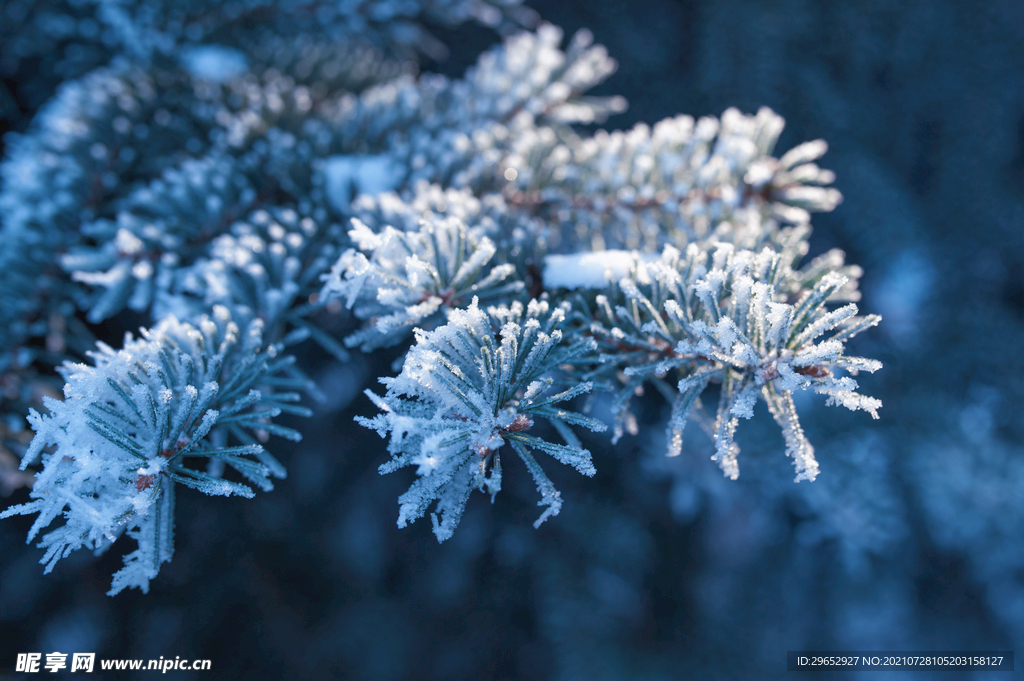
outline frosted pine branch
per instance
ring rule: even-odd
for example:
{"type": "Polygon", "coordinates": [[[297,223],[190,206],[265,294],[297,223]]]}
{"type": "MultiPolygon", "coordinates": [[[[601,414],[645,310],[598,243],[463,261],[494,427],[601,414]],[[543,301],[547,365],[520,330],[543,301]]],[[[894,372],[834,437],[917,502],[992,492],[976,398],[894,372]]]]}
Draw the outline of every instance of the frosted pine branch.
{"type": "Polygon", "coordinates": [[[681,455],[685,424],[699,420],[714,440],[713,458],[730,479],[740,473],[735,431],[762,400],[781,429],[798,480],[813,480],[819,467],[796,412],[793,393],[810,389],[834,404],[876,415],[881,402],[859,393],[856,376],[881,364],[846,353],[847,342],[880,320],[857,310],[859,270],[836,249],[809,260],[812,212],[833,210],[841,200],[832,172],[817,165],[828,145],[817,139],[775,156],[783,119],[764,107],[751,116],[729,108],[719,117],[678,116],[624,131],[581,131],[625,109],[624,99],[588,95],[617,65],[586,30],[568,39],[553,25],[509,34],[535,18],[514,0],[361,0],[340,5],[240,0],[212,12],[207,0],[54,4],[107,30],[104,46],[72,31],[67,40],[90,54],[22,135],[10,138],[0,173],[0,298],[0,412],[19,420],[46,386],[47,371],[81,354],[131,310],[151,329],[116,350],[101,345],[92,364],[65,364],[65,401],[47,399],[48,415],[30,412],[36,435],[23,461],[43,463],[29,500],[4,515],[39,513],[31,538],[62,516],[66,523],[44,535],[46,569],[78,547],[105,548],[126,532],[139,542],[111,589],[147,585],[171,555],[175,490],[182,484],[212,494],[250,495],[284,470],[260,445],[272,434],[298,439],[299,434],[272,421],[280,413],[307,414],[297,393],[316,389],[282,352],[312,339],[343,363],[351,358],[344,345],[364,351],[411,342],[383,396],[367,392],[380,413],[360,421],[386,437],[391,458],[381,473],[415,465],[418,478],[400,499],[399,526],[431,513],[438,540],[452,536],[472,490],[500,491],[504,458],[522,461],[541,494],[542,521],[558,513],[563,501],[534,456],[541,451],[591,477],[596,470],[574,427],[603,431],[605,425],[566,406],[581,393],[609,395],[615,442],[638,427],[633,398],[651,388],[669,401],[668,454],[681,455]],[[406,59],[443,50],[420,21],[455,25],[472,19],[508,35],[460,78],[421,74],[406,59]],[[347,306],[362,328],[343,328],[347,306]]]}
{"type": "Polygon", "coordinates": [[[67,380],[64,401],[46,398],[47,416],[32,411],[29,419],[37,434],[24,455],[22,469],[42,456],[43,465],[31,492],[32,501],[6,510],[2,515],[39,514],[28,535],[29,542],[61,515],[66,523],[43,536],[40,546],[47,549],[42,561],[50,572],[59,559],[82,547],[103,551],[125,531],[139,542],[139,549],[126,558],[125,568],[115,575],[111,594],[131,585],[145,591],[162,563],[171,559],[175,484],[213,495],[253,497],[250,486],[213,475],[196,467],[196,461],[219,461],[262,490],[272,490],[271,477],[285,477],[284,467],[256,440],[272,434],[298,440],[301,434],[271,421],[283,411],[308,415],[309,411],[294,404],[298,394],[286,390],[295,383],[280,374],[293,360],[263,346],[260,321],[240,327],[221,306],[208,318],[200,319],[195,326],[169,318],[137,339],[127,338],[124,348],[116,352],[103,344],[93,356],[94,366],[68,365],[64,369],[67,380]]]}
{"type": "Polygon", "coordinates": [[[515,169],[515,179],[505,191],[511,203],[561,222],[564,241],[575,242],[579,223],[587,225],[587,238],[577,243],[579,248],[621,248],[657,251],[666,243],[681,247],[693,241],[722,241],[755,250],[772,237],[782,224],[806,224],[812,211],[832,211],[841,200],[841,193],[827,186],[834,180],[834,174],[811,163],[828,149],[823,141],[805,143],[779,159],[770,156],[783,126],[783,119],[765,107],[754,116],[747,116],[729,108],[720,118],[680,116],[659,122],[652,127],[641,123],[629,131],[600,132],[588,139],[568,137],[557,129],[539,127],[517,135],[499,167],[515,169]]]}
{"type": "MultiPolygon", "coordinates": [[[[793,457],[798,480],[815,478],[817,466],[797,418],[790,394],[804,388],[829,396],[828,403],[867,411],[876,419],[880,401],[856,393],[857,383],[851,376],[861,371],[874,372],[882,366],[878,361],[845,355],[845,341],[879,321],[878,316],[858,317],[855,303],[828,311],[827,302],[847,296],[848,278],[831,272],[814,283],[802,272],[792,270],[780,254],[767,247],[758,253],[722,244],[706,249],[692,244],[684,254],[669,245],[657,261],[633,256],[633,270],[607,293],[595,297],[591,315],[579,314],[580,330],[598,340],[600,352],[593,367],[583,377],[617,387],[616,409],[620,426],[631,421],[629,401],[639,386],[652,381],[666,392],[666,383],[677,383],[668,430],[669,456],[681,453],[682,432],[691,410],[708,384],[720,384],[719,404],[714,423],[715,459],[729,478],[738,477],[734,437],[739,418],[751,418],[758,395],[762,393],[786,438],[788,456],[793,457]],[[621,382],[612,377],[621,370],[621,382]]],[[[592,280],[585,274],[580,283],[592,280]]]]}
{"type": "Polygon", "coordinates": [[[467,310],[452,310],[447,324],[429,332],[418,331],[416,343],[406,357],[402,371],[396,378],[383,380],[388,389],[384,398],[366,392],[383,412],[372,419],[356,419],[391,440],[388,448],[394,459],[381,467],[382,474],[415,464],[419,478],[400,499],[399,528],[422,516],[433,501],[438,500],[437,511],[431,516],[438,541],[449,538],[460,520],[471,489],[478,488],[494,495],[501,489],[501,452],[507,443],[526,466],[542,495],[540,504],[548,506],[536,524],[559,512],[562,500],[530,452],[541,451],[587,475],[596,473],[589,454],[569,428],[571,424],[597,431],[605,430],[603,424],[558,405],[592,388],[587,382],[557,389],[552,373],[563,363],[590,350],[591,341],[565,342],[560,328],[566,312],[541,301],[482,310],[475,298],[467,310]],[[553,443],[530,432],[540,419],[551,423],[566,443],[553,443]]]}
{"type": "Polygon", "coordinates": [[[479,228],[469,228],[456,217],[425,219],[417,230],[402,232],[387,226],[378,235],[355,218],[349,236],[357,247],[344,253],[327,276],[321,295],[325,301],[341,297],[359,318],[371,320],[367,328],[348,337],[345,344],[367,351],[380,346],[399,342],[416,328],[430,328],[444,321],[447,311],[465,305],[472,299],[487,299],[514,294],[523,290],[523,283],[510,278],[515,272],[514,265],[492,263],[497,250],[493,241],[479,228]]]}

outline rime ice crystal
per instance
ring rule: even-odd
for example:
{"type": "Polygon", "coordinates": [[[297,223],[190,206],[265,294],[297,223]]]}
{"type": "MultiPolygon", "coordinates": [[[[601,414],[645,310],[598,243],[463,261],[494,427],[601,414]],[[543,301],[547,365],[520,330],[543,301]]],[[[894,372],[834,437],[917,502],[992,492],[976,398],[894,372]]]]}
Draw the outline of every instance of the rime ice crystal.
{"type": "Polygon", "coordinates": [[[756,397],[762,396],[786,438],[786,454],[793,459],[797,481],[814,479],[819,469],[810,444],[805,438],[792,401],[792,391],[807,389],[829,396],[828,403],[866,411],[876,419],[880,401],[856,393],[857,382],[847,374],[876,371],[882,365],[874,360],[844,355],[845,341],[880,321],[876,316],[858,317],[855,303],[828,311],[828,301],[849,296],[849,279],[832,271],[816,280],[806,271],[794,271],[784,256],[768,247],[756,252],[721,244],[709,248],[690,245],[684,254],[668,245],[658,260],[645,262],[636,255],[630,275],[620,279],[612,299],[600,294],[592,318],[580,318],[599,341],[601,354],[595,368],[585,375],[592,380],[621,370],[625,378],[616,402],[621,423],[629,420],[628,403],[635,390],[647,381],[663,382],[670,371],[679,376],[668,429],[669,456],[681,453],[683,427],[708,383],[720,383],[719,405],[713,421],[716,460],[728,478],[739,476],[734,435],[740,418],[751,418],[756,397]],[[795,302],[781,302],[781,290],[795,302]]]}
{"type": "Polygon", "coordinates": [[[551,310],[546,302],[531,301],[525,308],[521,303],[482,310],[475,298],[466,310],[452,310],[447,324],[429,332],[417,331],[417,339],[397,377],[384,381],[389,390],[383,398],[366,391],[383,413],[371,419],[357,418],[362,424],[390,437],[389,449],[394,459],[380,468],[382,473],[415,464],[420,477],[400,499],[399,527],[422,516],[433,501],[438,500],[437,511],[432,514],[434,532],[440,542],[450,537],[459,521],[471,490],[486,489],[494,497],[501,485],[500,451],[506,443],[526,465],[542,496],[540,504],[548,506],[535,525],[560,511],[561,498],[529,450],[544,452],[591,477],[595,472],[589,451],[582,447],[568,425],[577,425],[601,432],[604,424],[556,405],[591,389],[587,382],[554,392],[550,373],[559,365],[590,350],[590,341],[563,342],[564,307],[551,310]],[[552,443],[528,432],[539,418],[551,422],[566,444],[552,443]]]}
{"type": "Polygon", "coordinates": [[[239,326],[224,307],[216,307],[212,318],[202,317],[195,326],[169,318],[137,340],[129,337],[119,352],[102,344],[93,356],[94,366],[68,364],[64,371],[68,381],[63,401],[46,398],[48,416],[32,411],[29,419],[37,433],[22,461],[22,469],[42,455],[43,466],[31,493],[33,501],[8,509],[3,515],[39,513],[28,537],[30,541],[62,514],[66,523],[43,536],[40,546],[47,549],[42,561],[48,573],[59,559],[82,547],[105,551],[124,532],[138,541],[139,549],[126,557],[125,568],[115,575],[111,595],[129,586],[148,590],[149,581],[172,554],[175,483],[212,495],[253,497],[251,487],[210,475],[186,463],[187,459],[219,460],[262,489],[272,490],[271,476],[284,477],[284,468],[245,430],[261,430],[296,439],[300,434],[270,421],[296,396],[269,390],[261,384],[291,362],[289,357],[274,358],[272,349],[264,353],[260,322],[239,326]],[[228,433],[242,444],[226,447],[228,433]],[[54,446],[52,453],[42,453],[47,446],[54,446]]]}
{"type": "Polygon", "coordinates": [[[351,249],[344,253],[327,276],[321,295],[326,301],[339,296],[361,318],[375,320],[370,326],[346,339],[348,346],[361,345],[364,352],[385,344],[396,343],[418,326],[428,328],[439,318],[443,320],[445,311],[454,309],[474,298],[488,299],[517,293],[523,289],[523,282],[507,281],[515,271],[514,265],[491,263],[497,251],[495,244],[478,228],[469,228],[456,217],[424,219],[418,229],[403,232],[388,226],[378,235],[357,219],[353,219],[353,228],[348,234],[359,250],[351,249]]]}
{"type": "MultiPolygon", "coordinates": [[[[175,490],[183,485],[214,495],[252,495],[249,487],[219,475],[226,466],[263,490],[285,470],[252,437],[299,435],[271,420],[280,413],[309,414],[297,393],[311,384],[280,352],[311,337],[341,362],[350,359],[342,344],[368,351],[414,339],[383,396],[367,393],[381,413],[359,421],[386,437],[392,458],[380,472],[414,466],[417,478],[400,500],[399,526],[417,520],[436,502],[432,525],[439,541],[451,537],[474,487],[496,495],[510,452],[523,462],[541,493],[542,521],[558,513],[562,500],[533,455],[539,450],[591,477],[596,469],[573,426],[601,432],[606,426],[565,406],[588,391],[611,394],[615,436],[637,429],[630,400],[649,387],[669,399],[668,454],[682,454],[684,425],[696,419],[712,433],[713,458],[730,479],[739,474],[735,429],[763,400],[780,427],[798,480],[814,480],[819,465],[797,417],[793,392],[810,389],[834,404],[876,415],[881,402],[857,393],[856,373],[880,368],[878,361],[846,355],[846,341],[879,321],[857,312],[859,270],[833,250],[801,265],[809,250],[810,213],[835,209],[841,199],[831,172],[816,165],[828,146],[819,139],[774,156],[784,120],[765,107],[750,116],[729,108],[719,118],[679,116],[628,130],[585,134],[573,125],[599,123],[626,106],[622,98],[586,95],[617,66],[587,30],[569,38],[549,23],[508,36],[458,79],[414,73],[403,60],[442,50],[420,19],[453,25],[470,20],[504,30],[535,18],[515,0],[360,0],[343,4],[241,0],[222,12],[190,14],[203,0],[178,4],[146,0],[138,3],[68,3],[67,11],[107,30],[103,47],[76,28],[68,39],[107,66],[75,72],[23,136],[12,138],[2,168],[0,369],[29,385],[39,364],[57,364],[68,350],[88,346],[89,326],[116,320],[127,308],[147,318],[150,329],[118,350],[100,346],[92,366],[66,365],[65,400],[29,417],[37,433],[24,462],[43,458],[31,500],[4,513],[39,513],[30,540],[62,514],[67,522],[43,536],[47,569],[77,547],[105,548],[126,532],[140,544],[114,579],[112,593],[133,585],[144,589],[171,555],[175,490]],[[363,325],[340,341],[346,305],[363,325]],[[210,55],[232,55],[228,70],[207,69],[210,55]],[[717,388],[719,405],[712,417],[701,400],[717,388]],[[187,457],[213,461],[206,473],[184,464],[187,457]]],[[[25,414],[29,399],[2,394],[4,412],[25,414]]],[[[30,27],[42,20],[18,1],[30,27]]],[[[21,37],[18,54],[34,54],[21,37]]]]}

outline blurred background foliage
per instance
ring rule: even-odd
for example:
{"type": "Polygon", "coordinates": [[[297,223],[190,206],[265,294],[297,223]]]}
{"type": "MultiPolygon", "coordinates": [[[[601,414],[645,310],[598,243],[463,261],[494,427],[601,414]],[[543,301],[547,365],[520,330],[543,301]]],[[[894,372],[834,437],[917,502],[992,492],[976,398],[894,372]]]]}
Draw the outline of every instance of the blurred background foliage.
{"type": "MultiPolygon", "coordinates": [[[[334,396],[320,417],[304,422],[304,442],[277,450],[291,473],[273,493],[230,503],[196,494],[178,509],[178,551],[148,594],[103,595],[121,556],[74,555],[44,578],[37,549],[24,546],[28,517],[0,522],[0,679],[12,673],[16,652],[95,651],[102,658],[206,657],[214,662],[202,678],[505,679],[768,679],[784,677],[787,649],[879,650],[1012,649],[1024,633],[1024,315],[1024,4],[1007,0],[900,0],[818,3],[805,0],[638,0],[629,3],[553,0],[527,3],[568,33],[586,27],[620,64],[619,71],[593,94],[624,94],[631,107],[605,126],[623,128],[681,113],[717,115],[731,105],[749,113],[766,104],[788,120],[779,150],[819,136],[831,145],[822,165],[835,171],[845,202],[834,212],[815,216],[812,255],[837,246],[864,268],[862,309],[884,315],[881,328],[852,342],[854,354],[880,358],[886,368],[861,383],[885,404],[878,422],[812,401],[799,405],[822,470],[817,482],[793,485],[782,442],[763,406],[738,440],[746,455],[739,481],[723,480],[704,436],[694,437],[679,459],[663,459],[665,406],[650,399],[639,434],[611,447],[600,435],[587,439],[598,473],[591,481],[557,469],[549,471],[567,502],[562,514],[535,531],[532,485],[517,484],[493,505],[474,494],[458,534],[440,546],[424,523],[398,531],[395,501],[413,473],[379,477],[375,468],[386,459],[381,439],[351,421],[375,410],[356,390],[369,376],[388,375],[393,356],[376,355],[324,370],[328,357],[308,354],[301,361],[334,396]]],[[[435,31],[453,50],[447,59],[422,68],[457,76],[498,38],[483,28],[435,31]]],[[[2,129],[21,130],[45,98],[36,86],[45,79],[23,75],[26,82],[4,82],[2,129]]],[[[947,672],[941,678],[969,679],[970,673],[947,672]]]]}

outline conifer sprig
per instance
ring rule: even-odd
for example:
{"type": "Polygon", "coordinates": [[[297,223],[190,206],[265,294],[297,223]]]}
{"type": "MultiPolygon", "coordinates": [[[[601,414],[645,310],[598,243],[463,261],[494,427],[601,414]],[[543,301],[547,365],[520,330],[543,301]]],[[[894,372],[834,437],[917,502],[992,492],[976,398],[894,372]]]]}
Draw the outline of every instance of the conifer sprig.
{"type": "Polygon", "coordinates": [[[387,226],[378,235],[356,218],[349,236],[358,248],[344,252],[327,277],[321,295],[324,301],[342,297],[359,318],[371,320],[366,328],[345,338],[348,346],[359,346],[365,352],[380,346],[399,342],[417,328],[429,329],[444,321],[448,311],[467,305],[471,299],[487,300],[515,295],[523,290],[525,284],[514,279],[515,266],[509,263],[497,264],[492,262],[497,251],[495,244],[479,227],[471,228],[455,217],[423,219],[418,229],[403,232],[387,226]]]}
{"type": "Polygon", "coordinates": [[[434,532],[440,542],[450,537],[458,524],[471,491],[476,487],[494,496],[500,490],[502,475],[500,452],[507,443],[526,466],[542,495],[540,504],[548,507],[536,522],[537,526],[560,511],[562,499],[530,452],[541,451],[589,476],[595,473],[589,450],[585,450],[569,426],[573,425],[603,432],[604,424],[558,405],[591,389],[589,382],[570,385],[556,379],[558,367],[592,349],[592,341],[580,338],[569,342],[561,331],[567,309],[536,301],[482,309],[475,298],[466,310],[451,310],[448,323],[432,331],[416,331],[416,342],[407,355],[400,375],[382,381],[388,389],[383,397],[366,391],[382,413],[373,418],[356,418],[361,424],[374,429],[383,437],[390,435],[391,461],[381,466],[382,474],[415,464],[419,478],[400,499],[399,528],[422,516],[433,501],[439,501],[432,517],[434,532]],[[549,422],[565,442],[561,445],[530,432],[540,419],[549,422]]]}
{"type": "Polygon", "coordinates": [[[119,352],[101,344],[93,356],[93,365],[66,365],[65,400],[44,399],[50,414],[31,412],[29,420],[37,432],[22,461],[22,468],[42,457],[43,466],[30,493],[33,501],[7,509],[2,515],[39,514],[29,533],[29,542],[61,515],[66,522],[43,536],[40,546],[47,549],[42,561],[50,572],[58,560],[82,547],[105,551],[125,531],[138,541],[139,549],[126,557],[125,567],[114,576],[111,595],[129,586],[147,590],[149,581],[172,555],[174,488],[178,484],[212,495],[253,497],[250,486],[205,472],[197,463],[217,461],[237,471],[247,482],[264,490],[272,489],[271,477],[285,477],[284,467],[258,442],[272,434],[295,440],[302,438],[296,430],[272,422],[283,411],[308,415],[309,411],[296,405],[295,382],[281,374],[294,358],[279,355],[274,347],[263,347],[261,321],[235,321],[225,307],[214,307],[212,317],[203,317],[194,325],[169,318],[139,338],[128,337],[119,352]]]}
{"type": "Polygon", "coordinates": [[[828,396],[828,403],[866,411],[876,419],[880,401],[857,393],[856,373],[881,369],[879,361],[845,355],[845,341],[880,321],[876,315],[861,317],[853,302],[829,311],[828,302],[849,297],[850,280],[834,271],[819,278],[791,269],[783,255],[769,248],[756,252],[721,244],[705,249],[693,244],[683,253],[669,245],[657,260],[645,261],[636,255],[631,273],[617,282],[610,294],[597,295],[590,318],[579,316],[581,331],[597,339],[600,350],[593,368],[584,373],[590,381],[604,376],[606,385],[619,384],[614,408],[621,424],[630,422],[629,401],[639,387],[649,381],[672,398],[672,410],[668,426],[669,456],[681,453],[683,427],[708,384],[720,384],[719,403],[714,422],[715,459],[730,479],[739,476],[734,437],[739,418],[751,418],[757,397],[762,396],[786,437],[787,455],[793,458],[798,480],[813,480],[818,470],[812,447],[803,435],[792,400],[793,390],[809,389],[828,396]]]}
{"type": "MultiPolygon", "coordinates": [[[[605,425],[565,406],[587,392],[611,394],[615,435],[637,430],[632,397],[651,387],[671,402],[667,452],[681,454],[683,426],[698,417],[713,435],[714,458],[731,479],[738,475],[735,429],[762,399],[781,428],[799,480],[815,478],[818,463],[796,415],[793,392],[812,389],[836,404],[876,414],[880,402],[857,393],[856,373],[879,369],[879,362],[846,355],[846,341],[879,321],[856,311],[858,269],[833,250],[807,263],[811,212],[833,210],[841,200],[831,172],[816,165],[828,147],[819,139],[774,156],[783,120],[768,109],[697,119],[681,116],[619,132],[584,133],[578,126],[601,122],[626,106],[622,98],[588,96],[617,66],[586,30],[568,39],[551,24],[509,36],[458,79],[418,73],[403,60],[440,51],[421,19],[454,25],[471,19],[503,31],[532,17],[516,0],[367,0],[338,4],[234,0],[210,13],[207,0],[69,3],[90,59],[118,58],[91,72],[76,72],[22,136],[10,138],[0,173],[0,374],[0,412],[23,412],[42,371],[91,346],[90,331],[124,318],[126,308],[147,319],[148,330],[116,351],[102,344],[91,365],[65,364],[65,401],[47,399],[48,414],[28,417],[36,433],[22,463],[43,461],[30,500],[3,515],[39,513],[30,541],[60,515],[66,523],[42,536],[47,570],[77,547],[106,548],[125,532],[139,541],[110,590],[147,586],[172,553],[174,495],[181,484],[211,494],[250,496],[285,470],[261,445],[271,434],[298,439],[298,433],[272,420],[282,413],[306,415],[297,393],[317,391],[282,351],[310,338],[347,362],[346,344],[365,352],[414,340],[383,396],[367,392],[380,414],[358,420],[387,438],[391,459],[380,472],[416,465],[418,478],[400,499],[399,526],[415,521],[436,502],[432,525],[439,541],[451,537],[474,487],[496,494],[501,487],[501,453],[522,460],[541,493],[542,522],[560,510],[562,500],[534,457],[539,450],[592,476],[595,466],[572,427],[603,431],[605,425]],[[364,325],[343,341],[315,324],[345,304],[364,325]],[[90,11],[104,46],[88,39],[90,11]],[[703,408],[711,394],[719,401],[713,418],[703,408]]],[[[37,29],[38,16],[16,0],[15,13],[37,29]]]]}

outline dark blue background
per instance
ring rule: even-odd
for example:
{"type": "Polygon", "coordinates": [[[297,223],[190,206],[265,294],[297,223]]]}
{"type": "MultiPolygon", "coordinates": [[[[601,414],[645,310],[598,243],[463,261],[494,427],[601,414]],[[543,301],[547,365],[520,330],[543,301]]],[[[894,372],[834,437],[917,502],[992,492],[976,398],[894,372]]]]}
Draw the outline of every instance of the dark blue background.
{"type": "MultiPolygon", "coordinates": [[[[566,502],[563,513],[534,531],[535,496],[524,470],[513,470],[495,505],[476,494],[454,539],[438,546],[425,521],[398,531],[396,498],[411,482],[411,470],[378,477],[385,444],[351,419],[374,410],[354,383],[388,373],[389,357],[368,358],[320,374],[321,383],[352,398],[348,407],[302,425],[307,439],[282,455],[292,474],[273,492],[249,501],[180,495],[176,555],[147,594],[103,595],[121,556],[74,555],[43,578],[39,549],[24,546],[28,517],[0,522],[0,679],[11,673],[16,652],[95,651],[101,657],[209,657],[214,669],[195,678],[506,679],[801,679],[785,670],[787,649],[921,650],[1012,649],[1024,633],[1024,423],[1019,414],[1024,390],[1024,2],[952,0],[829,2],[743,0],[592,2],[562,0],[533,4],[543,17],[568,31],[588,27],[621,66],[599,93],[626,95],[631,109],[608,124],[622,128],[682,113],[718,115],[730,105],[749,113],[767,105],[788,119],[779,150],[819,136],[831,144],[822,166],[835,170],[845,200],[834,213],[815,216],[812,255],[838,246],[865,269],[863,309],[885,316],[882,326],[856,341],[853,351],[883,360],[886,369],[861,383],[884,402],[880,422],[809,400],[799,405],[823,471],[817,483],[793,485],[781,438],[763,409],[741,429],[741,479],[726,482],[708,458],[710,443],[695,434],[680,460],[660,460],[664,406],[650,399],[638,438],[589,441],[599,474],[591,481],[549,466],[566,502]]],[[[456,76],[495,38],[481,29],[442,33],[454,54],[436,68],[456,76]]],[[[927,678],[969,679],[968,672],[944,672],[927,678]]]]}

